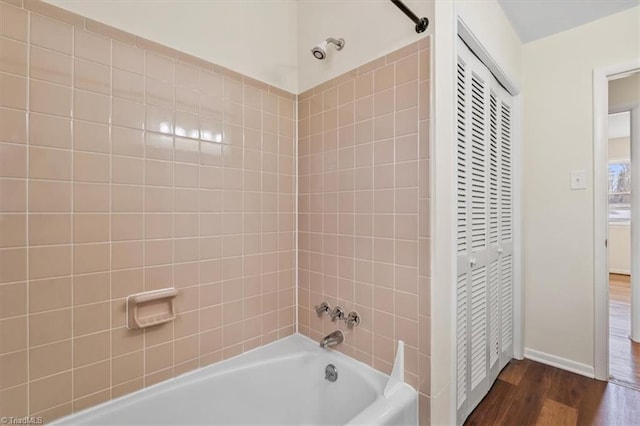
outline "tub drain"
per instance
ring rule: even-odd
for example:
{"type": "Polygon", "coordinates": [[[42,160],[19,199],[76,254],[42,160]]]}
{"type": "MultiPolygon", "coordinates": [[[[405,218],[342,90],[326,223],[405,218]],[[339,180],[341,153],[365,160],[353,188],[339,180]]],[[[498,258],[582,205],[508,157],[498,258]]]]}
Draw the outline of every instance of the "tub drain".
{"type": "Polygon", "coordinates": [[[332,364],[328,364],[325,369],[325,379],[331,382],[335,382],[336,381],[338,377],[338,373],[336,367],[332,364]]]}

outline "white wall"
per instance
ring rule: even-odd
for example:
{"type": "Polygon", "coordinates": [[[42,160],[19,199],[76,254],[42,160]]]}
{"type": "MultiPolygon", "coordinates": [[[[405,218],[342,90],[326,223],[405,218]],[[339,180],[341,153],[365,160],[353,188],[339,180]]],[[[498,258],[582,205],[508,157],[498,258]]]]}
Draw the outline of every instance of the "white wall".
{"type": "Polygon", "coordinates": [[[455,6],[453,2],[437,1],[435,6],[434,66],[432,136],[432,175],[433,179],[432,216],[432,250],[431,313],[432,317],[431,344],[432,351],[431,368],[431,425],[447,425],[456,424],[455,395],[455,334],[453,320],[455,312],[452,296],[455,292],[455,270],[456,266],[455,243],[456,146],[454,129],[455,125],[455,78],[456,25],[455,6]]]}
{"type": "Polygon", "coordinates": [[[430,20],[430,24],[426,32],[419,34],[415,32],[415,25],[395,6],[388,0],[298,0],[299,16],[298,62],[299,66],[299,92],[303,92],[319,84],[420,39],[433,32],[433,20],[434,0],[409,0],[404,2],[420,17],[426,16],[430,20]],[[344,49],[338,53],[333,47],[329,47],[328,57],[323,61],[315,60],[310,51],[312,47],[329,37],[344,38],[346,42],[344,49]]]}
{"type": "Polygon", "coordinates": [[[524,45],[523,56],[524,129],[525,141],[525,293],[525,344],[529,349],[557,357],[586,371],[594,366],[594,298],[593,253],[594,249],[593,190],[593,130],[592,73],[594,68],[625,62],[637,57],[640,50],[640,8],[636,7],[585,25],[524,45]],[[569,172],[574,169],[587,170],[587,190],[569,191],[569,172]]]}
{"type": "Polygon", "coordinates": [[[55,5],[120,29],[204,59],[291,92],[297,93],[297,0],[224,0],[208,1],[186,0],[44,0],[55,5]]]}

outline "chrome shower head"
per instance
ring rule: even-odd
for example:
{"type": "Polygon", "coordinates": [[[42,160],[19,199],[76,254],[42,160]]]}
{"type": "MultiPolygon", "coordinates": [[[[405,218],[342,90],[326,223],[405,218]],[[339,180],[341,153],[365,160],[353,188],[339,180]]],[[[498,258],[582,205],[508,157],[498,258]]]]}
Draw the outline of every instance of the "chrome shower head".
{"type": "Polygon", "coordinates": [[[328,44],[333,44],[336,46],[336,50],[342,50],[345,44],[345,40],[341,38],[337,39],[331,38],[327,38],[326,40],[320,43],[310,50],[314,57],[319,60],[323,60],[326,59],[327,53],[327,48],[328,44]]]}

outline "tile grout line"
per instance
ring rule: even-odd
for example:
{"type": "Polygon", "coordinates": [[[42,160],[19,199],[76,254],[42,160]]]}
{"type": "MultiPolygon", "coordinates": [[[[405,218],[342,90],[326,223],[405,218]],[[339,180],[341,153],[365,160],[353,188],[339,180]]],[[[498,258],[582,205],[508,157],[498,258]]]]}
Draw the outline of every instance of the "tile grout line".
{"type": "Polygon", "coordinates": [[[71,308],[71,380],[71,412],[74,412],[75,404],[74,400],[75,392],[75,375],[74,366],[75,362],[73,349],[76,331],[74,326],[75,314],[75,307],[74,309],[75,300],[74,296],[75,290],[74,264],[75,244],[74,226],[75,220],[74,214],[75,206],[74,202],[75,170],[74,162],[75,154],[75,125],[74,121],[76,113],[75,108],[75,68],[76,50],[75,45],[77,28],[72,26],[71,35],[71,118],[70,122],[71,130],[71,179],[70,183],[71,199],[71,209],[70,213],[71,225],[70,233],[71,255],[71,308]]]}
{"type": "MultiPolygon", "coordinates": [[[[146,92],[147,78],[147,60],[148,52],[144,49],[141,50],[143,64],[142,77],[143,93],[142,98],[142,104],[144,108],[144,117],[142,125],[142,138],[143,142],[142,151],[142,182],[141,186],[142,205],[141,209],[142,223],[142,291],[148,291],[147,286],[147,272],[146,249],[146,174],[147,148],[147,96],[146,92]]],[[[143,360],[142,371],[142,388],[146,388],[147,377],[146,372],[147,367],[146,363],[147,359],[147,332],[144,328],[139,331],[142,336],[142,356],[143,360]]]]}
{"type": "MultiPolygon", "coordinates": [[[[176,213],[175,202],[175,194],[176,190],[175,183],[175,148],[176,136],[177,118],[178,114],[176,102],[177,82],[176,75],[177,69],[176,64],[176,60],[172,60],[173,75],[172,106],[173,131],[171,137],[172,141],[171,150],[172,163],[171,171],[172,175],[171,196],[171,279],[171,286],[175,289],[175,264],[175,217],[176,213]]],[[[175,319],[170,322],[171,332],[172,357],[171,368],[171,376],[175,377],[175,346],[175,319]]],[[[199,285],[198,287],[198,301],[199,299],[199,285]]]]}
{"type": "MultiPolygon", "coordinates": [[[[196,309],[198,318],[197,324],[197,360],[199,368],[203,367],[202,363],[201,330],[200,310],[202,289],[201,263],[202,257],[202,252],[201,248],[202,240],[202,217],[201,194],[202,185],[201,184],[201,172],[200,172],[202,152],[202,135],[201,133],[198,142],[198,160],[196,165],[197,169],[197,185],[198,195],[197,200],[198,224],[197,237],[198,247],[197,274],[198,296],[198,305],[196,309]]],[[[198,97],[197,105],[199,130],[201,130],[202,112],[201,102],[202,88],[202,79],[203,71],[197,68],[198,74],[198,85],[197,89],[198,97]]]]}
{"type": "Polygon", "coordinates": [[[29,242],[30,236],[30,205],[29,198],[30,194],[29,187],[29,175],[31,142],[30,121],[31,116],[30,111],[31,106],[30,97],[30,85],[29,77],[31,73],[31,13],[26,11],[27,27],[27,40],[26,44],[27,52],[27,100],[27,108],[25,112],[26,120],[26,142],[27,146],[26,161],[26,182],[25,186],[26,192],[26,239],[26,263],[26,276],[27,282],[26,287],[26,329],[27,377],[27,399],[26,403],[27,409],[27,414],[31,414],[31,373],[30,369],[31,353],[31,347],[30,324],[31,316],[30,312],[31,306],[29,294],[31,286],[30,265],[30,258],[29,254],[30,248],[29,242]]]}
{"type": "Polygon", "coordinates": [[[113,343],[112,339],[113,321],[113,237],[113,189],[112,185],[113,181],[113,159],[112,152],[113,98],[113,45],[113,41],[109,39],[110,50],[109,85],[109,121],[108,126],[109,158],[109,181],[108,185],[109,189],[109,309],[109,400],[113,399],[113,343]]]}
{"type": "Polygon", "coordinates": [[[299,290],[299,189],[298,172],[299,158],[298,154],[299,144],[299,95],[295,95],[294,108],[294,122],[295,128],[293,145],[294,165],[293,170],[294,188],[293,190],[294,204],[294,263],[295,273],[294,277],[295,295],[295,301],[294,305],[295,309],[295,315],[294,319],[295,323],[295,333],[299,333],[299,313],[300,309],[299,290]]]}

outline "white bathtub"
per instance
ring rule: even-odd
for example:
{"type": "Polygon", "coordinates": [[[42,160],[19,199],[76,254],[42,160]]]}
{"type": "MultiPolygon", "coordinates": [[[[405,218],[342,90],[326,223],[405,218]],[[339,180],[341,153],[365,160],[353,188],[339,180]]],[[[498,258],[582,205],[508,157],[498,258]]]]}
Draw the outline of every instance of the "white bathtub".
{"type": "Polygon", "coordinates": [[[60,419],[52,424],[67,425],[120,425],[141,424],[156,425],[163,424],[182,425],[191,424],[224,425],[228,424],[259,425],[417,425],[417,392],[405,383],[401,383],[385,396],[384,391],[390,377],[338,352],[321,349],[316,342],[297,334],[238,356],[167,381],[60,419]],[[325,366],[332,363],[338,370],[338,378],[334,383],[325,379],[325,366]]]}

